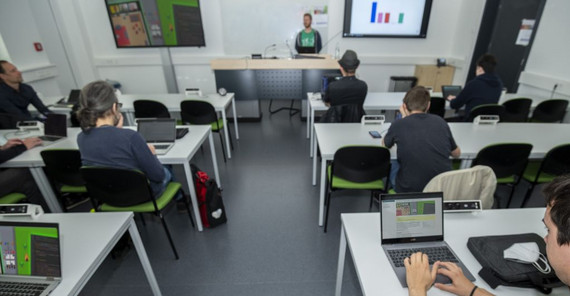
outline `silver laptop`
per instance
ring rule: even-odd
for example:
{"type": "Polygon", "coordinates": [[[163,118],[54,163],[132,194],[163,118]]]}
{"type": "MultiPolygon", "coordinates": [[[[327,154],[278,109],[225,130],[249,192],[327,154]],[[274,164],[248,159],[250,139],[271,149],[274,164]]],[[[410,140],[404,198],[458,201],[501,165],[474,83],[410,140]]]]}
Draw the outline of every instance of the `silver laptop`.
{"type": "Polygon", "coordinates": [[[164,155],[173,147],[176,139],[176,120],[169,118],[146,118],[137,120],[138,127],[138,131],[148,144],[152,144],[154,147],[157,155],[164,155]]]}
{"type": "Polygon", "coordinates": [[[45,146],[52,144],[57,141],[66,138],[67,134],[67,116],[64,114],[48,114],[45,122],[44,123],[44,135],[39,137],[43,141],[42,145],[45,146]]]}
{"type": "Polygon", "coordinates": [[[61,269],[60,240],[58,223],[16,222],[0,221],[0,246],[1,256],[0,261],[1,265],[0,280],[0,295],[37,295],[42,296],[50,294],[61,281],[62,274],[61,269]]]}
{"type": "Polygon", "coordinates": [[[451,96],[456,96],[461,92],[462,88],[461,86],[457,85],[445,85],[441,87],[442,89],[442,94],[443,98],[447,100],[448,96],[453,95],[451,96]]]}
{"type": "MultiPolygon", "coordinates": [[[[404,259],[412,254],[420,251],[427,254],[431,265],[436,261],[453,262],[459,265],[468,279],[474,281],[474,277],[467,269],[444,240],[443,192],[436,193],[414,193],[381,195],[381,239],[382,247],[396,274],[402,286],[407,288],[404,259]]],[[[451,283],[450,279],[438,274],[435,282],[442,283],[451,283]]]]}

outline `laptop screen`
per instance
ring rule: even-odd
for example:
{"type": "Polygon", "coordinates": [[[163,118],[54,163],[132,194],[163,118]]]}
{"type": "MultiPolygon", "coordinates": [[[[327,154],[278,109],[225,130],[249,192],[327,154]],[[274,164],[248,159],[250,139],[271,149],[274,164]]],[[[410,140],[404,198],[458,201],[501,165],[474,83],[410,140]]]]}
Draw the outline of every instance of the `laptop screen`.
{"type": "Polygon", "coordinates": [[[448,99],[447,98],[449,95],[456,96],[461,92],[462,88],[461,86],[455,85],[445,85],[447,86],[442,86],[442,95],[444,99],[448,99]]]}
{"type": "Polygon", "coordinates": [[[67,104],[74,104],[80,101],[79,100],[79,99],[81,91],[80,89],[74,89],[72,90],[71,90],[69,95],[68,97],[67,104]]]}
{"type": "Polygon", "coordinates": [[[399,194],[381,195],[381,234],[382,244],[414,242],[443,240],[443,193],[417,193],[399,194]]]}
{"type": "Polygon", "coordinates": [[[54,136],[67,137],[67,116],[64,114],[48,114],[46,120],[44,124],[44,130],[45,128],[44,134],[48,136],[54,136]]]}
{"type": "Polygon", "coordinates": [[[0,273],[4,275],[23,276],[61,277],[61,268],[60,245],[58,224],[54,223],[12,222],[0,222],[0,245],[1,259],[0,257],[1,268],[0,273]]]}
{"type": "Polygon", "coordinates": [[[175,119],[163,118],[157,118],[153,119],[138,119],[138,131],[142,136],[148,143],[174,142],[176,138],[176,123],[175,119]]]}

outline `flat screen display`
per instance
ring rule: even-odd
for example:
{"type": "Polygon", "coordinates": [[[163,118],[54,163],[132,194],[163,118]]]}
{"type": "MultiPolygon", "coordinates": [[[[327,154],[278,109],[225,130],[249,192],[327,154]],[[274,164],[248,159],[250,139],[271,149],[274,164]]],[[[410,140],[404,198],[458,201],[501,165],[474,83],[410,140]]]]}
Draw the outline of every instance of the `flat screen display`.
{"type": "Polygon", "coordinates": [[[360,37],[417,38],[426,38],[432,0],[345,0],[345,8],[343,32],[343,37],[360,37]]]}
{"type": "Polygon", "coordinates": [[[180,46],[195,47],[205,46],[205,41],[200,9],[199,0],[105,0],[106,5],[116,45],[119,48],[148,47],[176,47],[180,46]]]}

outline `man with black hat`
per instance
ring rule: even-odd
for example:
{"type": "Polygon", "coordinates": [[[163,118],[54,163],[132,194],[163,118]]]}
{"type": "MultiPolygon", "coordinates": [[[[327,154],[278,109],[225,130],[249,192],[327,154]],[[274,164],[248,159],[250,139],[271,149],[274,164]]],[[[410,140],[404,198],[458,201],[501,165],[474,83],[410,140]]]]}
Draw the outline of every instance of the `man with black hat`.
{"type": "Polygon", "coordinates": [[[368,87],[365,82],[356,78],[355,74],[360,62],[357,57],[357,54],[352,50],[347,50],[338,62],[340,66],[340,70],[343,76],[340,80],[330,83],[325,93],[323,100],[328,106],[344,105],[349,104],[357,104],[361,110],[367,94],[368,87]]]}

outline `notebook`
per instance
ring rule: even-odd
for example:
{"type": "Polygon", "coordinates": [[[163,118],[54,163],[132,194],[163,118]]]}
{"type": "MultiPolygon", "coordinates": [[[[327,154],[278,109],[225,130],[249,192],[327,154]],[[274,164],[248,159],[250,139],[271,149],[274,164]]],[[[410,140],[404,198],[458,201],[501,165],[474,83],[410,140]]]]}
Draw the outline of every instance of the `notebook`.
{"type": "Polygon", "coordinates": [[[43,141],[42,145],[45,146],[52,144],[57,141],[66,138],[67,134],[67,116],[64,114],[48,114],[45,122],[44,123],[44,136],[38,137],[43,141]]]}
{"type": "MultiPolygon", "coordinates": [[[[383,249],[402,286],[407,288],[405,267],[403,263],[404,259],[412,254],[420,251],[427,254],[431,265],[436,261],[454,262],[462,268],[464,274],[470,281],[476,280],[444,240],[443,197],[442,191],[435,193],[414,193],[381,195],[381,241],[383,249]]],[[[450,283],[450,279],[442,275],[438,275],[435,281],[441,283],[450,283]]]]}
{"type": "Polygon", "coordinates": [[[455,85],[445,85],[447,86],[442,86],[442,94],[443,98],[447,100],[448,96],[456,96],[461,92],[462,88],[461,86],[455,85]]]}
{"type": "Polygon", "coordinates": [[[19,222],[0,221],[0,248],[1,254],[0,263],[0,295],[38,295],[42,296],[50,294],[61,281],[62,274],[61,269],[61,259],[59,230],[58,223],[19,222]],[[28,290],[29,294],[22,292],[28,290]]]}
{"type": "Polygon", "coordinates": [[[153,145],[157,155],[164,155],[173,147],[176,139],[176,120],[169,118],[146,118],[137,120],[138,126],[138,131],[142,136],[146,142],[153,145]]]}

